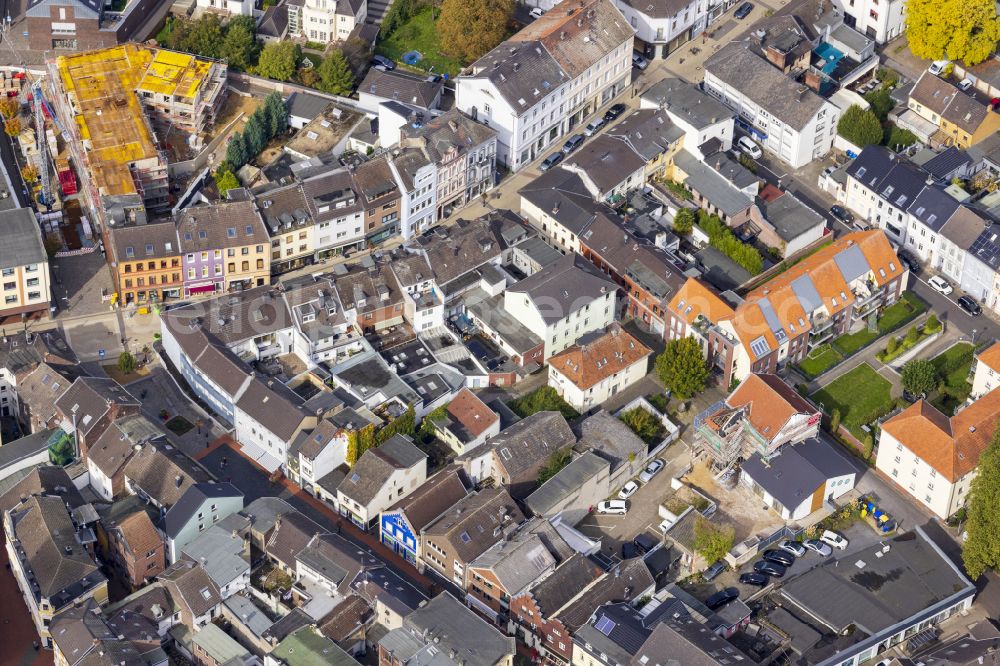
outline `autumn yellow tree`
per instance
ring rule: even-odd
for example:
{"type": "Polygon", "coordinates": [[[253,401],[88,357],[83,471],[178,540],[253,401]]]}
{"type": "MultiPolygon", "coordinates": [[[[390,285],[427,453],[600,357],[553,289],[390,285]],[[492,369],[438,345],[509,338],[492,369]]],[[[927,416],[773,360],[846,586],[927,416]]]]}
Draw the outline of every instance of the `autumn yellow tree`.
{"type": "Polygon", "coordinates": [[[39,176],[38,169],[34,165],[28,164],[21,169],[21,173],[23,180],[27,183],[33,183],[38,180],[39,176]]]}
{"type": "Polygon", "coordinates": [[[20,104],[17,98],[7,97],[2,97],[0,100],[0,114],[3,118],[8,119],[16,117],[19,113],[20,109],[20,104]]]}
{"type": "Polygon", "coordinates": [[[974,65],[987,59],[995,49],[1000,38],[1000,18],[997,13],[994,0],[908,0],[906,12],[907,20],[907,37],[911,51],[919,58],[961,60],[967,65],[974,65]]]}
{"type": "Polygon", "coordinates": [[[22,127],[20,119],[16,117],[8,117],[4,122],[4,131],[9,136],[14,137],[20,134],[22,127]]]}
{"type": "Polygon", "coordinates": [[[436,28],[442,50],[449,55],[462,59],[465,63],[472,62],[499,44],[508,35],[508,26],[514,10],[514,0],[443,0],[436,28]]]}

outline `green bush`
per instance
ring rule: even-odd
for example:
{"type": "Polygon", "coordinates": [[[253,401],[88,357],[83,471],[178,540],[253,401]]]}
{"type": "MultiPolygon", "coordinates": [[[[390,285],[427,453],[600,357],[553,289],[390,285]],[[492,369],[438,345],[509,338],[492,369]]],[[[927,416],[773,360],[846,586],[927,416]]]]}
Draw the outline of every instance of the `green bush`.
{"type": "Polygon", "coordinates": [[[881,143],[883,138],[883,130],[878,116],[871,110],[865,110],[856,105],[852,105],[844,113],[838,123],[838,133],[852,143],[862,148],[866,146],[881,143]]]}
{"type": "Polygon", "coordinates": [[[716,215],[710,214],[703,210],[698,210],[698,224],[709,237],[709,244],[720,251],[740,266],[753,275],[759,274],[763,269],[763,259],[761,255],[754,247],[745,244],[737,239],[730,228],[716,215]]]}

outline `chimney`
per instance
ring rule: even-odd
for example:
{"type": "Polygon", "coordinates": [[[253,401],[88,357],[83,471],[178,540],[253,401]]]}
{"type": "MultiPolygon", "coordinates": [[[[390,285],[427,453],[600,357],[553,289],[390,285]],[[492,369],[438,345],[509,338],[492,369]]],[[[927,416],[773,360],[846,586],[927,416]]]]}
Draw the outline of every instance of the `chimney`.
{"type": "Polygon", "coordinates": [[[182,484],[182,478],[180,475],[176,475],[175,478],[175,485],[178,489],[182,484]]]}
{"type": "Polygon", "coordinates": [[[458,131],[458,127],[457,123],[453,120],[448,120],[448,124],[453,133],[458,131]]]}

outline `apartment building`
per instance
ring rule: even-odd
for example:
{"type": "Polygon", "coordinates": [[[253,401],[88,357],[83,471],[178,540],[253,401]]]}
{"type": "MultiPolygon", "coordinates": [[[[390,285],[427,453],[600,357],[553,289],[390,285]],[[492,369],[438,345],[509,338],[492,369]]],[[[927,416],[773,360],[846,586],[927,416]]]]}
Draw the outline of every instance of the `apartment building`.
{"type": "Polygon", "coordinates": [[[666,113],[672,123],[684,132],[683,146],[687,150],[704,158],[709,147],[715,147],[714,138],[718,143],[717,150],[727,151],[731,148],[734,137],[734,114],[732,110],[695,85],[674,77],[667,77],[657,82],[645,90],[640,97],[640,109],[661,109],[666,113]]]}
{"type": "Polygon", "coordinates": [[[1000,391],[991,390],[949,418],[923,399],[882,423],[876,462],[876,467],[941,519],[947,519],[964,506],[981,456],[989,444],[1000,415],[1000,391]]]}
{"type": "Polygon", "coordinates": [[[241,290],[270,283],[270,239],[261,217],[252,201],[219,202],[211,206],[198,206],[181,210],[176,222],[178,241],[182,258],[184,297],[241,290]]]}
{"type": "Polygon", "coordinates": [[[404,202],[387,158],[381,157],[376,159],[365,161],[354,170],[354,181],[365,208],[364,227],[366,242],[371,245],[376,245],[400,233],[402,215],[404,202]]]}
{"type": "Polygon", "coordinates": [[[810,65],[811,45],[795,26],[783,31],[776,31],[758,42],[740,41],[729,42],[705,62],[704,90],[737,113],[737,124],[747,130],[762,147],[793,167],[798,168],[824,156],[831,150],[840,114],[839,109],[805,85],[792,78],[787,72],[810,65]]]}
{"type": "Polygon", "coordinates": [[[40,227],[31,208],[20,208],[0,212],[0,226],[4,231],[4,241],[0,250],[0,272],[2,276],[3,303],[0,307],[0,321],[13,317],[18,319],[45,316],[52,300],[48,261],[48,256],[43,243],[40,227]]]}
{"type": "Polygon", "coordinates": [[[416,148],[400,149],[399,155],[394,155],[388,163],[402,195],[400,206],[401,234],[405,241],[432,227],[437,220],[436,196],[437,192],[435,185],[437,168],[422,151],[416,148]]]}
{"type": "Polygon", "coordinates": [[[548,12],[472,64],[470,73],[456,78],[456,107],[476,120],[485,124],[498,132],[497,160],[511,171],[519,170],[575,129],[585,125],[589,117],[621,93],[629,84],[634,33],[627,20],[610,0],[586,0],[580,4],[548,12]]]}
{"type": "Polygon", "coordinates": [[[975,400],[1000,387],[1000,341],[980,352],[976,357],[970,400],[975,400]]]}
{"type": "Polygon", "coordinates": [[[636,50],[649,59],[665,58],[706,29],[712,16],[719,16],[725,4],[722,0],[692,0],[677,2],[638,0],[615,0],[615,4],[635,32],[636,50]]]}
{"type": "Polygon", "coordinates": [[[178,245],[176,228],[172,222],[114,228],[110,230],[112,267],[115,272],[119,296],[118,302],[125,306],[155,306],[173,298],[180,298],[183,288],[182,257],[178,245]]]}
{"type": "Polygon", "coordinates": [[[582,412],[602,403],[641,380],[647,373],[650,350],[617,324],[613,324],[606,333],[597,333],[582,337],[576,344],[550,357],[548,383],[570,404],[582,412]]]}
{"type": "Polygon", "coordinates": [[[959,89],[955,84],[925,70],[909,94],[907,105],[909,109],[939,128],[928,138],[932,144],[967,148],[984,140],[1000,130],[1000,115],[989,102],[959,89]]]}
{"type": "Polygon", "coordinates": [[[415,446],[409,438],[401,435],[396,435],[377,447],[366,450],[337,489],[337,500],[341,513],[365,531],[378,519],[381,512],[416,490],[427,479],[427,455],[415,446]]]}
{"type": "Polygon", "coordinates": [[[670,303],[668,310],[667,340],[693,336],[699,341],[711,366],[721,372],[727,384],[734,379],[742,381],[751,373],[773,373],[787,363],[800,360],[814,347],[839,335],[866,325],[866,319],[898,300],[905,287],[909,273],[902,265],[884,232],[875,230],[847,234],[745,295],[742,301],[732,305],[701,282],[692,278],[670,303]]]}
{"type": "Polygon", "coordinates": [[[307,40],[326,43],[331,42],[346,41],[357,25],[364,23],[367,13],[367,0],[305,0],[299,3],[288,3],[288,31],[290,36],[301,37],[307,40]]]}

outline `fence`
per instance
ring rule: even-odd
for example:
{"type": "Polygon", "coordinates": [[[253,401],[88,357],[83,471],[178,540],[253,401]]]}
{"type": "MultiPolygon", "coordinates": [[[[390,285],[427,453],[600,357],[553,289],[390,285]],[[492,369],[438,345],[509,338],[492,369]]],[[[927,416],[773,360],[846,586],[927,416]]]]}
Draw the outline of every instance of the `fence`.
{"type": "MultiPolygon", "coordinates": [[[[302,93],[325,99],[345,106],[362,113],[367,112],[361,106],[359,101],[354,99],[331,94],[312,88],[288,82],[283,82],[242,72],[237,72],[230,70],[227,75],[230,86],[235,82],[280,92],[285,98],[293,93],[302,93]]],[[[237,94],[252,95],[252,93],[244,93],[236,89],[237,94]]]]}

